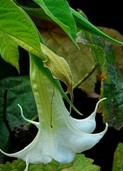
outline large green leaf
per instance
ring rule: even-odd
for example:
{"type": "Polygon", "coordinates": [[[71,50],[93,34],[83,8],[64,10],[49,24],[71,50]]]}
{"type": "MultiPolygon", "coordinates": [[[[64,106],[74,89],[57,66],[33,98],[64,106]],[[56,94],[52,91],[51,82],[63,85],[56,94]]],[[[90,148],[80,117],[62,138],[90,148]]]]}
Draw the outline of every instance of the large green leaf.
{"type": "Polygon", "coordinates": [[[0,81],[0,131],[0,149],[1,147],[4,151],[7,145],[9,137],[9,132],[13,131],[14,129],[19,127],[20,125],[24,125],[25,123],[25,122],[21,116],[19,107],[16,105],[19,104],[22,106],[24,113],[24,115],[28,118],[32,119],[35,115],[36,117],[37,112],[35,103],[30,84],[29,78],[27,77],[9,77],[11,78],[7,78],[0,81]]]}
{"type": "Polygon", "coordinates": [[[19,70],[18,60],[19,60],[18,45],[10,38],[12,37],[10,37],[5,33],[0,32],[0,39],[2,43],[0,43],[0,52],[1,56],[4,60],[12,65],[18,70],[19,70]]]}
{"type": "Polygon", "coordinates": [[[76,30],[77,32],[76,24],[67,1],[63,0],[34,0],[34,2],[35,2],[44,10],[47,15],[63,29],[73,41],[76,45],[75,37],[76,39],[76,30]]]}
{"type": "Polygon", "coordinates": [[[18,45],[22,47],[28,51],[39,56],[40,56],[41,51],[40,48],[40,39],[36,28],[34,24],[28,15],[19,7],[12,1],[8,0],[1,0],[0,11],[0,40],[1,44],[4,43],[3,45],[0,45],[0,51],[2,51],[1,54],[4,59],[14,65],[18,68],[17,63],[18,57],[14,57],[17,52],[17,45],[16,46],[14,42],[13,44],[12,42],[13,39],[18,45]],[[10,58],[9,54],[13,56],[10,60],[10,58]],[[4,44],[7,43],[7,45],[4,44]],[[3,40],[4,38],[4,42],[3,40]]]}

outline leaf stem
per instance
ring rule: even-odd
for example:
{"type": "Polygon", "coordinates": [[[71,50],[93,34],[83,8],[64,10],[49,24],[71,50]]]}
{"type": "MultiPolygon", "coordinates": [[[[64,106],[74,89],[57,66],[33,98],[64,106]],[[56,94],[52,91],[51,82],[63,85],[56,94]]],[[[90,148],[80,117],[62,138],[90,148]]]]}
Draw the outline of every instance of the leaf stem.
{"type": "MultiPolygon", "coordinates": [[[[82,84],[90,77],[97,67],[97,64],[93,65],[93,66],[90,72],[89,72],[81,79],[73,86],[73,90],[77,88],[82,84]]],[[[68,92],[65,93],[68,94],[68,92]]]]}

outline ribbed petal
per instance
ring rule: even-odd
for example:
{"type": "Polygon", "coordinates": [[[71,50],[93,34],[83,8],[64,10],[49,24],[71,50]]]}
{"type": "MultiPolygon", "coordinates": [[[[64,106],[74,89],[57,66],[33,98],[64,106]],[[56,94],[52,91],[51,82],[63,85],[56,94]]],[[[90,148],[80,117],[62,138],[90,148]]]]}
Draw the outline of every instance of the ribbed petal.
{"type": "Polygon", "coordinates": [[[106,124],[105,130],[99,133],[93,134],[91,134],[82,132],[77,133],[76,130],[69,130],[66,128],[65,127],[61,129],[58,133],[57,140],[57,149],[54,153],[53,158],[57,161],[63,163],[67,163],[72,161],[76,153],[80,153],[91,148],[100,141],[100,140],[104,135],[106,132],[108,128],[108,124],[106,124]]]}
{"type": "Polygon", "coordinates": [[[79,153],[92,148],[95,144],[97,144],[104,135],[106,132],[108,127],[107,123],[105,129],[105,130],[99,133],[93,134],[81,133],[81,135],[77,135],[76,133],[76,135],[72,135],[69,140],[69,145],[70,143],[69,149],[70,147],[72,151],[76,153],[79,153]]]}

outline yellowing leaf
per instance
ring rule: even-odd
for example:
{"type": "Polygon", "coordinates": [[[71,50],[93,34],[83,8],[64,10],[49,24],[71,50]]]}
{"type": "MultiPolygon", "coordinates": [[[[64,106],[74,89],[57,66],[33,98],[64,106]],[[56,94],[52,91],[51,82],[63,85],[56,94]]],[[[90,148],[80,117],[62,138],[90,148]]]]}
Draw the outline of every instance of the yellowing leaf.
{"type": "Polygon", "coordinates": [[[45,56],[49,57],[48,58],[45,62],[44,60],[44,65],[51,70],[52,73],[54,77],[62,81],[68,86],[68,90],[70,93],[71,95],[72,91],[72,76],[71,71],[68,64],[65,59],[57,55],[52,51],[48,48],[42,44],[41,45],[41,49],[45,56]]]}

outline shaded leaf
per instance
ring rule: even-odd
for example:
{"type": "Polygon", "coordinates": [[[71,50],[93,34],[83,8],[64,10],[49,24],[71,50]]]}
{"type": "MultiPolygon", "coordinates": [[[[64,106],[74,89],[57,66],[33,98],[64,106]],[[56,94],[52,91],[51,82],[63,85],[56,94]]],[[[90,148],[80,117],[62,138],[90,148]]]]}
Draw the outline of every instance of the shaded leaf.
{"type": "Polygon", "coordinates": [[[0,80],[11,76],[17,76],[18,74],[18,70],[17,72],[16,68],[9,64],[10,63],[5,62],[5,59],[4,61],[0,55],[0,80]]]}
{"type": "Polygon", "coordinates": [[[92,35],[91,38],[90,42],[91,50],[93,51],[95,59],[97,63],[100,67],[100,72],[101,70],[102,72],[105,67],[107,63],[114,65],[115,61],[115,57],[116,57],[113,46],[112,42],[110,42],[106,40],[104,40],[94,35],[92,35]]]}
{"type": "Polygon", "coordinates": [[[111,65],[107,65],[107,68],[105,73],[105,78],[102,83],[101,92],[101,96],[105,97],[108,99],[102,104],[103,106],[103,116],[104,122],[106,122],[111,126],[118,130],[123,127],[123,78],[120,72],[115,67],[111,65]]]}
{"type": "MultiPolygon", "coordinates": [[[[9,132],[5,123],[4,124],[4,120],[0,115],[0,148],[5,149],[6,149],[6,152],[8,150],[9,142],[9,132]]],[[[4,154],[0,153],[0,160],[2,160],[3,155],[4,154]]]]}
{"type": "MultiPolygon", "coordinates": [[[[123,75],[123,46],[119,44],[113,43],[112,42],[112,46],[116,57],[115,58],[115,65],[122,73],[123,75]]],[[[123,35],[116,30],[103,27],[99,27],[100,29],[101,30],[106,33],[112,37],[121,41],[123,41],[123,35]]]]}
{"type": "Polygon", "coordinates": [[[113,167],[112,171],[122,171],[123,169],[123,143],[119,143],[117,146],[116,150],[115,150],[113,162],[113,167]]]}
{"type": "Polygon", "coordinates": [[[0,130],[3,130],[1,131],[0,132],[0,149],[1,147],[4,151],[8,141],[10,131],[13,131],[15,127],[16,128],[20,126],[25,124],[25,122],[21,116],[20,111],[20,110],[17,105],[18,104],[20,104],[22,106],[24,113],[24,115],[28,118],[32,119],[37,114],[37,110],[35,104],[34,98],[32,92],[29,79],[28,77],[9,77],[11,78],[4,79],[0,81],[0,130]]]}

